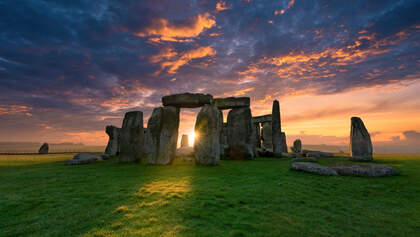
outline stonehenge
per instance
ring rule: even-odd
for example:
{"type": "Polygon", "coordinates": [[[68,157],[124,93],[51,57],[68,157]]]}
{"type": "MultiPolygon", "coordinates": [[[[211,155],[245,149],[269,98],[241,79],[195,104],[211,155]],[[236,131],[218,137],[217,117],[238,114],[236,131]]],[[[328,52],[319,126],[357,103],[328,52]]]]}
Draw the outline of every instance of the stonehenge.
{"type": "Polygon", "coordinates": [[[47,143],[43,143],[39,149],[38,154],[48,154],[49,150],[49,144],[47,143]]]}
{"type": "Polygon", "coordinates": [[[279,102],[276,100],[273,101],[272,110],[272,138],[273,152],[276,153],[281,153],[282,151],[282,139],[281,128],[280,111],[279,102]]]}
{"type": "Polygon", "coordinates": [[[106,132],[109,137],[108,143],[105,150],[105,154],[112,156],[118,155],[119,153],[119,144],[120,128],[111,125],[107,125],[109,126],[106,126],[106,132]]]}
{"type": "Polygon", "coordinates": [[[213,96],[209,94],[191,93],[185,93],[181,94],[178,94],[170,95],[162,97],[162,102],[164,106],[174,106],[180,108],[195,108],[204,106],[205,104],[209,104],[213,102],[213,96]]]}
{"type": "Polygon", "coordinates": [[[250,108],[236,108],[229,111],[227,119],[228,140],[229,150],[229,155],[230,159],[238,160],[239,159],[252,159],[254,156],[253,138],[252,127],[252,116],[250,108]]]}
{"type": "Polygon", "coordinates": [[[140,161],[143,155],[144,136],[143,125],[143,113],[140,111],[132,111],[126,113],[123,122],[122,127],[120,131],[120,153],[119,162],[129,162],[140,161]]]}
{"type": "Polygon", "coordinates": [[[240,108],[245,107],[249,107],[250,105],[250,98],[248,97],[229,97],[227,98],[217,98],[214,100],[216,105],[217,109],[221,110],[230,109],[240,108]]]}
{"type": "Polygon", "coordinates": [[[373,159],[372,154],[373,150],[371,141],[370,136],[362,120],[358,117],[352,117],[351,120],[350,143],[350,159],[356,161],[372,161],[373,159]]]}

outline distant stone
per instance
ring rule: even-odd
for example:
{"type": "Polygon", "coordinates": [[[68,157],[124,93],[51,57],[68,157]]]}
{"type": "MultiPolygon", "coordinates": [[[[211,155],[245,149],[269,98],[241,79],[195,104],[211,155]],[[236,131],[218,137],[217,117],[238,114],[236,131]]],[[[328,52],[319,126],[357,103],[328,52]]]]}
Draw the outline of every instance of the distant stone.
{"type": "Polygon", "coordinates": [[[183,134],[181,140],[181,147],[189,147],[189,139],[187,134],[183,134]]]}
{"type": "Polygon", "coordinates": [[[358,117],[352,117],[351,120],[350,146],[350,159],[357,161],[372,161],[373,159],[372,154],[373,150],[371,141],[370,136],[362,120],[358,117]]]}
{"type": "Polygon", "coordinates": [[[229,158],[235,160],[246,160],[254,158],[254,147],[252,127],[252,117],[250,108],[236,108],[229,111],[227,119],[228,127],[229,158]]]}
{"type": "Polygon", "coordinates": [[[275,157],[292,158],[295,158],[296,156],[296,154],[292,153],[287,153],[283,152],[279,154],[280,155],[274,154],[275,157]]]}
{"type": "Polygon", "coordinates": [[[313,157],[298,157],[300,158],[295,158],[290,161],[294,162],[317,162],[317,159],[313,157]]]}
{"type": "Polygon", "coordinates": [[[140,161],[144,153],[144,142],[143,119],[143,113],[140,111],[132,111],[126,113],[123,122],[122,127],[120,131],[120,151],[119,162],[129,162],[140,161]]]}
{"type": "Polygon", "coordinates": [[[263,122],[262,125],[261,134],[262,148],[267,149],[273,150],[272,139],[272,123],[270,122],[263,122]]]}
{"type": "Polygon", "coordinates": [[[291,164],[291,169],[297,171],[301,171],[305,172],[310,173],[327,176],[336,176],[337,174],[337,172],[333,169],[329,167],[323,166],[315,163],[309,162],[295,162],[291,164]]]}
{"type": "Polygon", "coordinates": [[[374,177],[389,176],[393,176],[398,175],[398,172],[392,167],[383,165],[371,164],[373,165],[361,164],[342,164],[338,165],[333,165],[329,167],[333,169],[340,175],[347,176],[359,176],[374,177]]]}
{"type": "Polygon", "coordinates": [[[49,150],[49,145],[48,143],[44,143],[44,145],[43,143],[39,149],[39,152],[37,153],[42,154],[48,154],[49,150]]]}
{"type": "Polygon", "coordinates": [[[148,125],[145,145],[146,147],[146,159],[148,164],[162,165],[166,165],[171,164],[174,159],[177,145],[179,122],[179,113],[180,109],[176,107],[172,106],[166,106],[160,107],[154,109],[151,116],[148,121],[148,125]]]}
{"type": "Polygon", "coordinates": [[[333,157],[334,155],[333,153],[318,151],[307,150],[303,150],[302,153],[304,156],[309,157],[314,157],[318,158],[323,157],[333,157]]]}
{"type": "Polygon", "coordinates": [[[232,109],[236,108],[249,107],[250,105],[250,98],[248,97],[228,97],[226,98],[218,98],[214,99],[216,105],[219,110],[232,109]]]}
{"type": "Polygon", "coordinates": [[[286,141],[286,136],[285,132],[281,132],[281,152],[284,153],[288,153],[288,149],[286,141]]]}
{"type": "Polygon", "coordinates": [[[271,122],[272,120],[272,115],[270,114],[266,114],[268,115],[257,116],[252,118],[252,122],[254,123],[258,123],[271,122]]]}
{"type": "Polygon", "coordinates": [[[85,153],[77,153],[73,158],[66,161],[67,166],[68,165],[72,165],[87,164],[97,162],[95,161],[100,160],[103,158],[99,155],[97,155],[85,153]]]}
{"type": "Polygon", "coordinates": [[[291,148],[294,153],[301,153],[302,151],[302,143],[300,139],[296,139],[293,144],[293,147],[291,148]]]}
{"type": "Polygon", "coordinates": [[[192,147],[181,147],[177,149],[176,148],[175,157],[194,157],[194,148],[192,147]]]}
{"type": "Polygon", "coordinates": [[[111,156],[114,156],[119,154],[119,142],[120,128],[110,125],[108,126],[106,126],[106,132],[109,137],[108,143],[106,148],[105,150],[105,154],[107,154],[111,156]]]}
{"type": "Polygon", "coordinates": [[[164,106],[171,106],[187,108],[194,108],[203,106],[203,105],[212,103],[213,99],[213,96],[209,94],[193,93],[185,93],[181,94],[178,94],[170,95],[162,97],[162,102],[164,106]]]}
{"type": "Polygon", "coordinates": [[[280,109],[279,102],[276,100],[273,101],[272,110],[272,137],[273,151],[274,153],[278,153],[283,152],[282,147],[282,141],[281,126],[280,109]]]}
{"type": "Polygon", "coordinates": [[[197,116],[195,127],[195,133],[197,137],[194,142],[194,151],[195,163],[198,165],[218,165],[220,161],[220,133],[222,121],[221,123],[220,118],[220,112],[215,105],[204,105],[201,109],[197,116]]]}

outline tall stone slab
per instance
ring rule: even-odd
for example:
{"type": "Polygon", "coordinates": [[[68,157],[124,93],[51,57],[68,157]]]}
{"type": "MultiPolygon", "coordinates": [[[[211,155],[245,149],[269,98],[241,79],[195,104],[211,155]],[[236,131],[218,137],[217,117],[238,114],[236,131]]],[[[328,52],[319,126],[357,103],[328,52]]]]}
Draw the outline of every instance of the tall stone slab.
{"type": "Polygon", "coordinates": [[[222,123],[220,139],[220,155],[221,159],[225,159],[228,158],[228,154],[229,152],[228,147],[229,149],[228,140],[228,132],[227,123],[222,123]]]}
{"type": "Polygon", "coordinates": [[[119,128],[115,126],[109,125],[107,126],[106,127],[106,132],[109,137],[108,143],[104,153],[111,156],[114,156],[119,154],[119,144],[120,128],[119,128]]]}
{"type": "Polygon", "coordinates": [[[273,149],[272,138],[272,122],[264,122],[263,124],[262,122],[261,136],[262,144],[262,148],[271,150],[273,149]]]}
{"type": "Polygon", "coordinates": [[[119,162],[129,162],[140,161],[144,153],[144,142],[143,119],[143,113],[140,111],[132,111],[126,113],[123,122],[122,127],[120,131],[120,153],[119,162]]]}
{"type": "Polygon", "coordinates": [[[299,155],[302,151],[302,143],[300,139],[296,139],[293,143],[292,151],[295,153],[299,153],[299,155]]]}
{"type": "Polygon", "coordinates": [[[281,132],[281,152],[284,153],[288,153],[288,149],[286,140],[286,136],[285,132],[281,132]]]}
{"type": "Polygon", "coordinates": [[[181,147],[189,147],[189,139],[187,134],[183,134],[181,140],[181,147]]]}
{"type": "Polygon", "coordinates": [[[371,141],[370,136],[362,120],[358,117],[352,117],[351,120],[350,144],[350,159],[358,161],[372,161],[373,159],[372,155],[373,151],[372,145],[371,141]]]}
{"type": "Polygon", "coordinates": [[[146,146],[147,148],[146,153],[146,159],[148,164],[162,165],[167,165],[172,163],[175,157],[178,136],[179,120],[179,108],[172,106],[165,106],[163,107],[159,107],[154,109],[151,116],[148,121],[147,135],[146,146]]]}
{"type": "Polygon", "coordinates": [[[250,108],[236,108],[229,111],[227,120],[228,126],[228,133],[229,155],[230,159],[238,160],[242,160],[251,159],[254,157],[254,150],[252,116],[250,108]]]}
{"type": "Polygon", "coordinates": [[[276,100],[273,101],[272,110],[272,136],[273,152],[276,153],[280,153],[282,152],[281,129],[280,110],[279,102],[276,100]]]}
{"type": "Polygon", "coordinates": [[[39,149],[38,154],[48,154],[49,150],[49,144],[47,143],[43,143],[39,149]]]}
{"type": "Polygon", "coordinates": [[[261,130],[260,123],[258,122],[254,122],[253,124],[254,128],[255,142],[255,147],[257,148],[261,148],[261,130]]]}
{"type": "Polygon", "coordinates": [[[214,104],[212,105],[204,105],[201,109],[197,116],[195,127],[195,133],[196,135],[194,143],[194,151],[195,163],[198,165],[204,165],[208,166],[213,165],[218,165],[220,161],[220,131],[222,122],[220,120],[220,112],[214,104]]]}

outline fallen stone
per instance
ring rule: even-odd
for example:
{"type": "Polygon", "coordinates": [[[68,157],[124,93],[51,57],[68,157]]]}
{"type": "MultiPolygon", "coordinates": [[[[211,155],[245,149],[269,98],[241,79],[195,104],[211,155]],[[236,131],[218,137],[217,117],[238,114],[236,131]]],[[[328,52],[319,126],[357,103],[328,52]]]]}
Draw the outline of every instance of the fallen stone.
{"type": "Polygon", "coordinates": [[[270,114],[266,114],[268,115],[257,116],[252,118],[252,122],[255,123],[261,123],[268,122],[272,122],[272,115],[270,114]]]}
{"type": "Polygon", "coordinates": [[[371,164],[372,165],[364,164],[341,164],[337,165],[333,165],[329,167],[333,169],[340,175],[347,176],[356,176],[371,177],[392,176],[398,175],[398,172],[392,167],[383,165],[371,164]]]}
{"type": "Polygon", "coordinates": [[[48,154],[49,150],[49,146],[48,143],[44,143],[44,145],[43,143],[39,149],[39,152],[37,153],[42,154],[48,154]]]}
{"type": "Polygon", "coordinates": [[[194,157],[194,148],[192,147],[181,147],[177,149],[176,148],[175,157],[179,158],[182,157],[194,157]]]}
{"type": "Polygon", "coordinates": [[[181,140],[181,147],[189,147],[189,139],[187,134],[183,134],[181,140]]]}
{"type": "Polygon", "coordinates": [[[302,153],[304,156],[309,157],[314,157],[318,158],[323,157],[333,157],[334,155],[333,153],[318,151],[307,150],[303,150],[302,153]]]}
{"type": "Polygon", "coordinates": [[[77,153],[73,158],[66,161],[67,166],[68,165],[72,165],[87,164],[96,162],[98,160],[102,160],[102,157],[99,155],[90,154],[86,153],[77,153]]]}
{"type": "Polygon", "coordinates": [[[193,93],[185,93],[181,94],[178,94],[170,95],[162,97],[162,102],[164,106],[171,106],[187,108],[193,108],[202,107],[203,105],[212,103],[213,99],[213,96],[209,94],[193,93]]]}
{"type": "Polygon", "coordinates": [[[328,176],[336,176],[337,174],[337,172],[333,169],[329,167],[324,166],[310,162],[295,162],[291,164],[291,170],[300,171],[321,175],[328,176]]]}
{"type": "Polygon", "coordinates": [[[317,159],[313,157],[298,157],[300,158],[295,158],[290,161],[294,162],[317,162],[317,159]]]}
{"type": "Polygon", "coordinates": [[[220,134],[221,126],[222,122],[220,122],[220,112],[215,105],[204,105],[201,109],[197,116],[195,127],[195,133],[198,139],[195,140],[194,145],[194,151],[195,163],[198,165],[218,165],[220,161],[220,134]]]}
{"type": "Polygon", "coordinates": [[[148,125],[146,139],[146,160],[148,164],[161,165],[167,165],[172,163],[175,157],[176,148],[177,144],[179,123],[179,113],[180,109],[176,107],[172,106],[166,106],[160,107],[154,109],[151,116],[148,121],[148,125]]]}
{"type": "Polygon", "coordinates": [[[252,127],[252,117],[250,107],[246,108],[236,108],[229,111],[227,119],[228,127],[229,158],[235,160],[246,160],[254,158],[254,147],[252,127]]]}
{"type": "Polygon", "coordinates": [[[140,161],[144,153],[144,142],[143,119],[143,113],[140,111],[132,111],[126,113],[124,118],[122,127],[120,131],[120,151],[119,162],[129,162],[140,161]]]}
{"type": "Polygon", "coordinates": [[[219,110],[232,109],[236,108],[249,107],[250,105],[250,98],[248,97],[228,97],[226,98],[218,98],[214,99],[215,104],[219,110]]]}
{"type": "Polygon", "coordinates": [[[296,139],[293,144],[293,147],[291,148],[294,153],[301,153],[302,151],[302,144],[300,139],[296,139]]]}
{"type": "Polygon", "coordinates": [[[109,137],[108,143],[106,148],[105,150],[105,154],[110,154],[108,155],[114,156],[119,154],[119,144],[120,128],[111,125],[107,125],[109,126],[106,126],[106,132],[109,137]]]}
{"type": "Polygon", "coordinates": [[[275,153],[279,153],[283,152],[282,145],[281,123],[279,101],[275,100],[273,101],[272,110],[272,138],[273,152],[275,153]]]}
{"type": "Polygon", "coordinates": [[[372,161],[373,159],[372,154],[373,150],[371,141],[370,136],[362,120],[358,117],[352,117],[351,120],[350,146],[350,159],[357,161],[372,161]]]}

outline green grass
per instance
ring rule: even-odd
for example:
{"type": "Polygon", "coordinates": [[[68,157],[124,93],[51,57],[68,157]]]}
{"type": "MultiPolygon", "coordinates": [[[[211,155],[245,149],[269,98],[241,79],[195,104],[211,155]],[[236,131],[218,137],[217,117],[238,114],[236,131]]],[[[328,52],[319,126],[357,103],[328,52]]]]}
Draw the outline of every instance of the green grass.
{"type": "MultiPolygon", "coordinates": [[[[116,158],[94,164],[75,166],[65,166],[63,160],[71,158],[72,154],[54,155],[17,156],[0,156],[0,236],[7,236],[420,236],[420,155],[379,155],[375,157],[375,162],[394,166],[402,175],[394,177],[372,178],[346,177],[326,177],[290,171],[290,161],[286,159],[258,158],[253,161],[223,161],[219,167],[197,167],[188,163],[178,162],[170,166],[148,166],[137,164],[118,164],[116,158]]],[[[345,158],[327,158],[319,160],[321,164],[348,162],[345,158]]]]}

